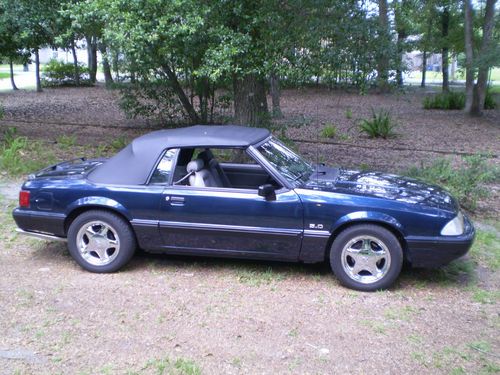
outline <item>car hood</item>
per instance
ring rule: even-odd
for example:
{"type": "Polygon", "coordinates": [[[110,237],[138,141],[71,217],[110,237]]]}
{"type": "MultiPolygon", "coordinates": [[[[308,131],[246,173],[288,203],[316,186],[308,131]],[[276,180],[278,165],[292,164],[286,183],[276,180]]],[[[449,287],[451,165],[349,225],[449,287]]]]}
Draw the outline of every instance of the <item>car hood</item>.
{"type": "Polygon", "coordinates": [[[320,165],[317,169],[317,172],[312,174],[304,187],[319,190],[381,198],[411,204],[418,204],[454,212],[458,210],[458,206],[454,198],[442,188],[419,181],[411,178],[379,172],[367,171],[360,171],[325,167],[320,165]]]}

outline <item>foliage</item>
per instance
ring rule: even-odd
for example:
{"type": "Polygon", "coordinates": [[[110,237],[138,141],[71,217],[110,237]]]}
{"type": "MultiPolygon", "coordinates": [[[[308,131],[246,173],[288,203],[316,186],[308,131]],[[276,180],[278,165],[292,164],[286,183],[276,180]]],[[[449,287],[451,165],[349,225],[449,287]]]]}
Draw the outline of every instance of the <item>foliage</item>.
{"type": "Polygon", "coordinates": [[[447,93],[441,93],[430,96],[425,97],[424,100],[423,105],[425,109],[436,109],[455,110],[459,110],[464,108],[465,104],[465,94],[458,92],[454,92],[452,91],[447,93]]]}
{"type": "Polygon", "coordinates": [[[2,104],[0,102],[0,121],[4,116],[4,108],[2,104]]]}
{"type": "MultiPolygon", "coordinates": [[[[75,81],[75,74],[74,65],[70,63],[65,63],[56,59],[52,59],[43,69],[42,78],[43,85],[48,87],[59,86],[74,86],[78,84],[75,81]]],[[[79,64],[79,85],[84,86],[92,85],[89,78],[88,68],[81,64],[79,64]]]]}
{"type": "Polygon", "coordinates": [[[29,141],[26,137],[17,136],[15,129],[9,128],[4,134],[4,139],[3,143],[0,147],[0,169],[11,176],[22,175],[35,171],[44,167],[55,159],[53,154],[45,149],[40,142],[29,141]]]}
{"type": "Polygon", "coordinates": [[[326,138],[334,138],[337,134],[338,129],[333,125],[332,124],[328,124],[322,129],[321,133],[321,137],[326,138]]]}
{"type": "Polygon", "coordinates": [[[167,82],[161,81],[139,81],[138,83],[122,86],[121,93],[120,106],[124,111],[128,118],[135,118],[140,117],[150,119],[156,119],[162,122],[172,123],[187,122],[187,117],[181,104],[175,93],[167,82]]]}
{"type": "Polygon", "coordinates": [[[490,165],[485,157],[481,155],[463,157],[464,166],[460,167],[453,167],[450,159],[444,158],[437,160],[430,165],[410,168],[406,174],[412,177],[417,178],[430,183],[440,185],[449,191],[459,202],[462,207],[471,211],[476,208],[478,200],[489,195],[489,191],[483,185],[490,182],[498,181],[500,177],[500,171],[496,168],[490,165]]]}
{"type": "Polygon", "coordinates": [[[393,121],[391,117],[390,112],[382,109],[377,112],[372,108],[372,117],[369,119],[362,119],[360,126],[360,130],[365,133],[371,138],[381,138],[386,139],[395,135],[394,130],[397,125],[393,121]]]}
{"type": "MultiPolygon", "coordinates": [[[[423,103],[423,107],[426,109],[432,109],[455,110],[460,110],[464,109],[465,105],[465,94],[466,93],[462,92],[451,91],[447,93],[440,93],[425,97],[423,103]]],[[[496,102],[493,95],[488,91],[487,91],[485,100],[484,109],[496,109],[496,102]]]]}

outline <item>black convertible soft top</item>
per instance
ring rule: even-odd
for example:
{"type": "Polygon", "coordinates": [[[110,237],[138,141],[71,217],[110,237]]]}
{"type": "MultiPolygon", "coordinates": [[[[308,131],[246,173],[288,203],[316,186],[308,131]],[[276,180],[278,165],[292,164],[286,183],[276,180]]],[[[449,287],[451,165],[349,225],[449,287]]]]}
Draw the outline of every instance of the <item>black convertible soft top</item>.
{"type": "Polygon", "coordinates": [[[165,149],[172,148],[195,147],[225,147],[244,148],[261,141],[269,136],[270,132],[265,129],[231,125],[198,125],[189,127],[174,129],[155,131],[135,139],[127,146],[115,155],[89,173],[87,178],[94,183],[113,184],[140,185],[146,183],[152,169],[165,149]]]}

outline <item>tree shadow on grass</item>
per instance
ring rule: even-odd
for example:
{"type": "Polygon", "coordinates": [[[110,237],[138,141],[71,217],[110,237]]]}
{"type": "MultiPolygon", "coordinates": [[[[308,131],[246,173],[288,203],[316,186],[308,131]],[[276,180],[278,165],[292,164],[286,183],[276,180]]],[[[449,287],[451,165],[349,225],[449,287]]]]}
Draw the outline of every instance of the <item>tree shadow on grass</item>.
{"type": "MultiPolygon", "coordinates": [[[[130,262],[123,268],[123,272],[193,273],[203,273],[220,272],[234,275],[240,282],[255,285],[267,284],[271,282],[294,278],[315,281],[327,281],[336,280],[332,273],[328,262],[309,264],[272,261],[208,257],[150,253],[138,250],[130,262]]],[[[467,286],[477,281],[477,267],[474,261],[467,256],[452,262],[448,265],[437,269],[421,269],[404,267],[399,278],[391,290],[420,289],[428,287],[460,287],[467,286]]],[[[63,263],[74,263],[64,242],[39,242],[36,246],[33,256],[40,264],[52,262],[63,263]]]]}

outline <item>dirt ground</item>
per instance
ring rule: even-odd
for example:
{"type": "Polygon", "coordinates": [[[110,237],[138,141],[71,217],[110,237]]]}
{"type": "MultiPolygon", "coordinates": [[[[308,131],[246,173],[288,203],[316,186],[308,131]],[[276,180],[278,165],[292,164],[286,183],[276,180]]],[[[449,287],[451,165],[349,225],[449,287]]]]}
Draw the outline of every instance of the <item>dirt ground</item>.
{"type": "MultiPolygon", "coordinates": [[[[91,274],[80,269],[68,254],[64,243],[32,240],[15,235],[10,213],[15,204],[15,182],[2,181],[0,190],[0,374],[198,374],[364,374],[461,374],[500,373],[500,319],[498,297],[500,282],[498,273],[480,265],[470,272],[471,261],[466,259],[449,268],[437,270],[405,270],[394,288],[385,292],[359,293],[341,287],[325,265],[304,265],[178,257],[138,253],[122,272],[108,275],[91,274]]],[[[314,145],[296,142],[300,151],[332,163],[355,167],[365,164],[381,170],[396,170],[457,152],[488,152],[499,155],[500,111],[491,111],[484,118],[471,120],[459,113],[420,110],[421,94],[361,97],[318,90],[284,91],[283,108],[289,138],[315,141],[325,123],[333,123],[345,137],[333,144],[314,145]],[[357,133],[356,120],[370,115],[371,106],[390,109],[400,125],[398,138],[385,141],[370,140],[357,133]],[[345,115],[349,108],[353,118],[345,115]]],[[[92,145],[110,142],[118,137],[131,138],[152,126],[145,121],[127,120],[116,106],[116,93],[99,88],[47,90],[42,95],[26,92],[0,95],[6,114],[1,127],[16,126],[19,134],[55,142],[61,134],[75,134],[80,145],[92,145]]]]}

